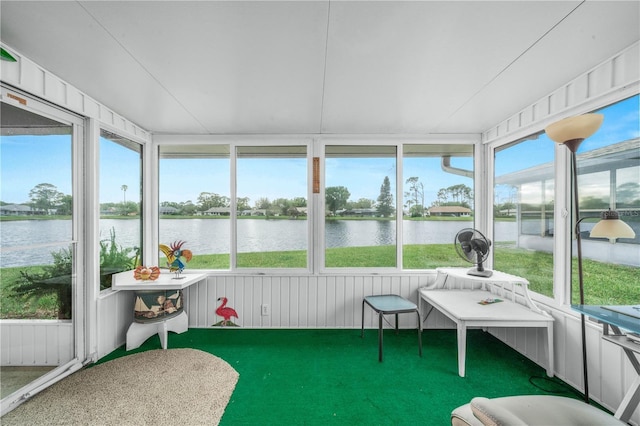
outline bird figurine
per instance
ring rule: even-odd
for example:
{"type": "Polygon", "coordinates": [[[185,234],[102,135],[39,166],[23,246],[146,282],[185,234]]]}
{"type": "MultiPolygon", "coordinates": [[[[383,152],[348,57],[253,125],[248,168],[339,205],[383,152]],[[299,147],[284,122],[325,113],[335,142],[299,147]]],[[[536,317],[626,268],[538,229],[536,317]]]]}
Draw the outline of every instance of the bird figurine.
{"type": "Polygon", "coordinates": [[[192,252],[186,249],[182,249],[182,246],[187,242],[179,240],[180,241],[175,241],[168,246],[163,244],[158,245],[160,249],[163,252],[167,259],[167,265],[170,271],[175,273],[178,278],[179,275],[183,270],[188,262],[192,259],[192,252]]]}
{"type": "Polygon", "coordinates": [[[220,306],[216,309],[215,313],[219,316],[223,317],[223,321],[221,321],[221,326],[226,326],[228,322],[233,317],[238,318],[238,314],[234,309],[230,307],[226,307],[228,300],[226,297],[221,297],[216,300],[222,301],[220,306]]]}

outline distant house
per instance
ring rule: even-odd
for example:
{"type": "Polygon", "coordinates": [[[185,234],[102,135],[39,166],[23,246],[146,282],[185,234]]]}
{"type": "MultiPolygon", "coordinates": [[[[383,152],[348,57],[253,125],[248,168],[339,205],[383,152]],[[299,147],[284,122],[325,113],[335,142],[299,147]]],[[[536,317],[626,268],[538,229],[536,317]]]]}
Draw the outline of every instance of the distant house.
{"type": "Polygon", "coordinates": [[[250,210],[243,210],[243,211],[239,213],[239,215],[246,216],[267,216],[267,210],[265,209],[252,209],[250,210]]]}
{"type": "Polygon", "coordinates": [[[161,207],[163,206],[159,207],[159,214],[162,215],[173,215],[178,214],[179,210],[174,207],[169,206],[161,207]]]}
{"type": "Polygon", "coordinates": [[[117,215],[121,212],[117,208],[112,206],[105,209],[101,209],[100,214],[103,215],[107,216],[110,215],[117,215]]]}
{"type": "Polygon", "coordinates": [[[27,215],[40,214],[44,214],[45,212],[33,210],[30,206],[19,204],[12,204],[0,206],[0,215],[6,215],[4,216],[13,215],[27,215]]]}
{"type": "Polygon", "coordinates": [[[471,210],[468,208],[460,206],[438,206],[436,207],[429,208],[429,215],[434,216],[439,216],[462,217],[469,217],[471,214],[471,210]]]}
{"type": "Polygon", "coordinates": [[[212,207],[204,212],[203,214],[205,215],[220,216],[229,216],[231,211],[230,207],[212,207]]]}
{"type": "Polygon", "coordinates": [[[305,216],[308,214],[308,208],[306,207],[296,207],[292,208],[295,209],[297,211],[298,215],[305,216]]]}
{"type": "Polygon", "coordinates": [[[378,213],[376,209],[372,208],[364,208],[360,209],[353,209],[345,210],[342,214],[345,216],[361,216],[359,217],[368,216],[370,217],[378,215],[378,213]]]}

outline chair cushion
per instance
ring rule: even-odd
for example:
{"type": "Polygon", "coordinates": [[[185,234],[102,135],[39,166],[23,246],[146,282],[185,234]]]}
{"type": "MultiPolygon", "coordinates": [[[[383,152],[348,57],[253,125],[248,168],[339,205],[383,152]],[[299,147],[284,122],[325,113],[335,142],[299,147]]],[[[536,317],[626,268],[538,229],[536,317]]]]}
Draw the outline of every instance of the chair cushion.
{"type": "Polygon", "coordinates": [[[547,426],[551,424],[572,425],[624,425],[624,423],[607,413],[582,401],[565,397],[541,395],[533,395],[529,396],[518,396],[489,399],[480,397],[472,399],[470,406],[473,413],[485,426],[512,425],[547,426]]]}
{"type": "Polygon", "coordinates": [[[470,404],[466,404],[455,409],[451,414],[451,426],[483,426],[482,422],[473,415],[470,404]]]}
{"type": "Polygon", "coordinates": [[[504,408],[498,399],[490,399],[482,397],[477,397],[472,399],[470,406],[473,414],[477,418],[486,426],[500,426],[507,425],[511,426],[522,425],[526,425],[526,423],[512,412],[508,406],[504,408]]]}

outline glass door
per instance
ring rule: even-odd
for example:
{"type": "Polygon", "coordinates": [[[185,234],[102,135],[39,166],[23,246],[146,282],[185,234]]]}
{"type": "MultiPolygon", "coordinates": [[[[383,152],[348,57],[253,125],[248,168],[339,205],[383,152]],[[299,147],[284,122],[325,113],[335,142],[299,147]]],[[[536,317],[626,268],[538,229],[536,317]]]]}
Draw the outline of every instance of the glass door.
{"type": "Polygon", "coordinates": [[[79,360],[85,359],[81,348],[84,338],[76,317],[83,318],[82,290],[78,284],[84,280],[76,271],[81,271],[78,253],[80,223],[79,168],[83,123],[80,118],[3,87],[1,111],[0,162],[0,311],[1,358],[0,362],[2,409],[3,414],[15,407],[25,398],[43,388],[55,378],[79,367],[79,360]]]}

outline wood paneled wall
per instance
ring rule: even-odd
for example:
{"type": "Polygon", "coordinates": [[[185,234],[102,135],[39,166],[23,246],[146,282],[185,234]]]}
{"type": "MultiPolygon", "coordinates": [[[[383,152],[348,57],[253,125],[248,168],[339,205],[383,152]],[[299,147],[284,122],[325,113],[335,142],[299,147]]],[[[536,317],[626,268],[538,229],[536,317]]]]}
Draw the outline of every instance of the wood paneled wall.
{"type": "Polygon", "coordinates": [[[66,363],[74,359],[73,346],[73,326],[70,320],[0,320],[0,366],[58,366],[66,363]]]}

